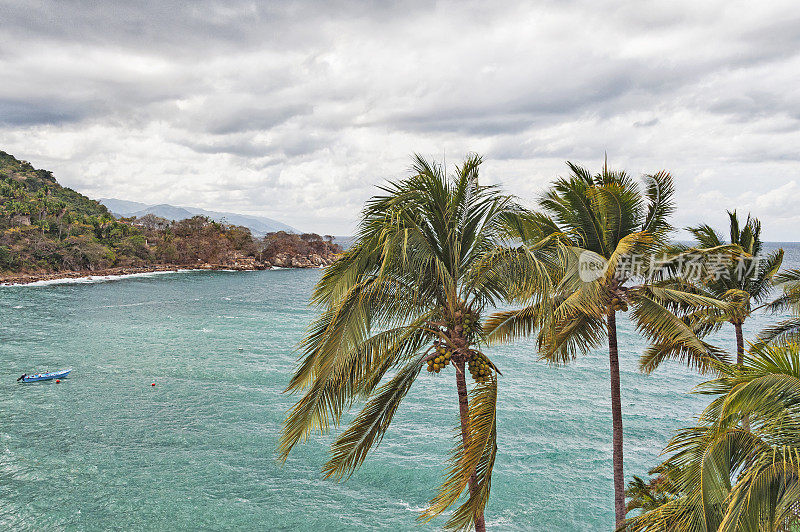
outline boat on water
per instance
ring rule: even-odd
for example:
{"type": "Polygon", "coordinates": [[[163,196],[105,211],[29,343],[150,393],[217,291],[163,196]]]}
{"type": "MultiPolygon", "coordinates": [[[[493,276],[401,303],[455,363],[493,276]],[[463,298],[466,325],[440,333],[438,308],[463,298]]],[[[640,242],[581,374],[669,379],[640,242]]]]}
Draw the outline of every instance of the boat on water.
{"type": "Polygon", "coordinates": [[[66,370],[61,370],[52,372],[31,374],[24,374],[16,380],[18,381],[27,382],[33,382],[64,378],[71,372],[71,368],[66,370]]]}

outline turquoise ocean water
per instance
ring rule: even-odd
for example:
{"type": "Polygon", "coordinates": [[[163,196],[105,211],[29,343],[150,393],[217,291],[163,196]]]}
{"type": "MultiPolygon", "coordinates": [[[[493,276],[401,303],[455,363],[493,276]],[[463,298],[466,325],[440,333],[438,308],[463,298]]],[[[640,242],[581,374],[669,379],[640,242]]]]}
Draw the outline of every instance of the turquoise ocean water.
{"type": "MultiPolygon", "coordinates": [[[[314,313],[306,303],[320,270],[281,270],[257,272],[193,272],[135,277],[109,282],[0,287],[0,529],[23,530],[431,530],[442,524],[420,525],[414,520],[441,480],[458,418],[453,370],[432,377],[424,371],[396,416],[392,429],[362,467],[347,483],[322,480],[319,472],[332,437],[318,435],[296,449],[283,467],[275,459],[280,423],[293,398],[282,394],[297,357],[293,349],[314,313]],[[25,371],[73,367],[73,375],[63,383],[16,384],[15,379],[25,371]]],[[[601,349],[566,367],[555,368],[538,361],[530,342],[488,349],[501,369],[498,428],[499,450],[486,522],[492,530],[608,530],[612,529],[611,435],[607,354],[601,349]]],[[[620,319],[626,476],[646,473],[676,428],[689,424],[706,402],[688,393],[703,377],[672,363],[647,376],[637,372],[637,357],[645,346],[628,322],[620,319]]],[[[768,321],[758,315],[745,324],[750,337],[768,321]]],[[[732,348],[734,331],[726,327],[719,343],[732,348]]],[[[791,248],[785,264],[797,267],[798,248],[791,248]]]]}

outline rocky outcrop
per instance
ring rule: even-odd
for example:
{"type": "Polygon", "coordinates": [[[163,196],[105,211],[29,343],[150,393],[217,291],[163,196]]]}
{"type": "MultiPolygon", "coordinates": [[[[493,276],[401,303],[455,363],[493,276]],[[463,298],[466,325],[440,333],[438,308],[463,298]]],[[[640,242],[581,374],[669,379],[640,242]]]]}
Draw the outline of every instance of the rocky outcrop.
{"type": "Polygon", "coordinates": [[[324,256],[317,253],[305,254],[293,254],[285,253],[279,253],[273,257],[264,263],[274,267],[289,268],[316,268],[328,266],[336,259],[336,254],[330,252],[324,256]]]}
{"type": "Polygon", "coordinates": [[[20,226],[31,226],[31,219],[30,215],[19,214],[21,215],[16,215],[12,217],[12,224],[20,226]]]}
{"type": "Polygon", "coordinates": [[[260,254],[264,261],[275,267],[290,268],[310,268],[323,267],[331,264],[342,250],[340,246],[333,242],[334,238],[330,236],[324,238],[314,233],[294,234],[283,232],[269,233],[264,237],[262,250],[260,254]]]}

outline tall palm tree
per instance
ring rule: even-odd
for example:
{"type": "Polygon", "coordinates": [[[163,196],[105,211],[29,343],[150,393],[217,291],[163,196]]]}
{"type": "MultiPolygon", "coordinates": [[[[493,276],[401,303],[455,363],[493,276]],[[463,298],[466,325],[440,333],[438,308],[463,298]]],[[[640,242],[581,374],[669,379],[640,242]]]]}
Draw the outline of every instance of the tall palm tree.
{"type": "Polygon", "coordinates": [[[696,392],[716,397],[703,413],[697,426],[682,430],[674,437],[664,453],[673,453],[662,466],[675,470],[672,480],[680,496],[628,521],[626,530],[635,531],[679,530],[732,532],[742,530],[774,531],[797,530],[800,525],[800,344],[757,345],[745,356],[741,365],[720,365],[720,376],[699,386],[696,392]],[[751,430],[744,429],[738,422],[744,415],[751,419],[751,430]]]}
{"type": "Polygon", "coordinates": [[[551,303],[554,309],[552,313],[543,312],[541,301],[535,301],[523,308],[494,314],[484,327],[494,341],[506,341],[538,331],[539,356],[552,363],[563,364],[607,341],[609,356],[613,445],[614,505],[617,526],[621,525],[626,515],[623,469],[623,434],[616,315],[632,307],[632,317],[639,331],[655,345],[674,345],[673,354],[702,369],[722,353],[696,337],[692,328],[672,312],[676,307],[703,308],[719,307],[721,303],[706,297],[643,281],[641,274],[649,271],[655,253],[663,247],[671,227],[667,220],[673,209],[673,185],[671,176],[666,172],[645,176],[646,186],[644,192],[626,172],[612,171],[606,166],[594,176],[585,168],[568,162],[569,177],[558,179],[539,201],[543,213],[531,218],[533,240],[558,236],[560,248],[561,275],[555,277],[551,303]]]}
{"type": "MultiPolygon", "coordinates": [[[[762,258],[761,224],[758,219],[748,216],[743,228],[740,224],[736,211],[728,211],[730,226],[730,245],[739,247],[740,254],[716,254],[711,256],[721,260],[712,265],[699,283],[694,283],[699,293],[724,301],[732,302],[731,312],[723,315],[713,311],[705,316],[711,328],[726,321],[733,324],[737,348],[737,363],[741,364],[745,349],[742,327],[745,321],[769,296],[773,281],[781,266],[784,253],[783,249],[779,249],[762,258]]],[[[699,248],[720,249],[728,245],[720,234],[707,224],[687,228],[693,235],[699,248]]]]}
{"type": "Polygon", "coordinates": [[[289,385],[288,392],[305,392],[288,414],[283,427],[280,451],[283,460],[297,443],[306,439],[312,430],[327,431],[356,400],[365,399],[367,405],[332,445],[330,459],[323,467],[324,476],[340,479],[350,476],[365,459],[369,450],[380,442],[403,398],[426,366],[432,378],[452,367],[458,396],[461,443],[453,450],[449,475],[420,518],[427,521],[445,511],[468,488],[469,496],[446,523],[446,528],[485,530],[483,512],[489,496],[491,475],[497,449],[495,408],[499,370],[480,348],[484,340],[482,311],[527,286],[530,293],[547,293],[548,272],[531,251],[498,246],[526,214],[513,198],[492,187],[478,184],[479,156],[469,156],[449,179],[443,167],[416,156],[411,177],[382,187],[383,194],[369,200],[364,210],[356,240],[350,249],[326,270],[315,289],[312,301],[322,309],[302,344],[304,355],[289,385]],[[468,368],[475,383],[470,394],[465,377],[468,368]]]}

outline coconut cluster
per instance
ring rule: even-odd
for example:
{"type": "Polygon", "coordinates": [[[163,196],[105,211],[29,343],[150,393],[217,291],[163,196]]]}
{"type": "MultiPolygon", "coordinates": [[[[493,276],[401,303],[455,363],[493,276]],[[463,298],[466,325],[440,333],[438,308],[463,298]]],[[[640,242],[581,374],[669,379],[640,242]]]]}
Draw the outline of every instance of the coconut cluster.
{"type": "Polygon", "coordinates": [[[451,362],[452,351],[445,343],[436,341],[438,342],[434,342],[435,353],[435,357],[429,358],[428,361],[428,371],[438,373],[451,362]]]}
{"type": "Polygon", "coordinates": [[[471,350],[468,360],[468,368],[473,378],[476,382],[481,383],[488,381],[491,376],[491,370],[492,368],[487,357],[480,353],[471,350]]]}
{"type": "Polygon", "coordinates": [[[474,331],[476,327],[478,321],[478,317],[476,314],[470,312],[464,313],[461,318],[461,324],[465,333],[470,333],[474,331]]]}

